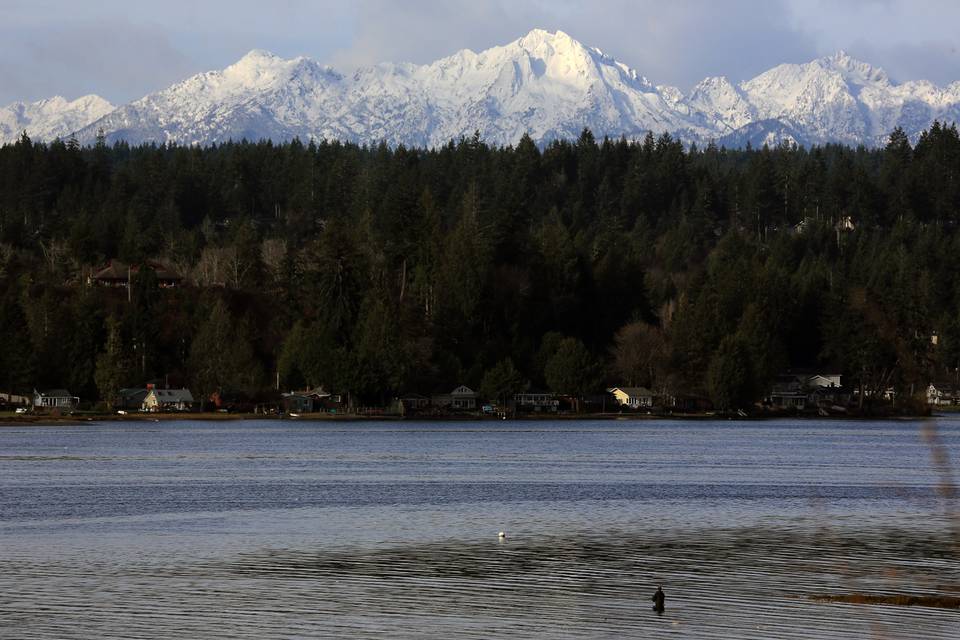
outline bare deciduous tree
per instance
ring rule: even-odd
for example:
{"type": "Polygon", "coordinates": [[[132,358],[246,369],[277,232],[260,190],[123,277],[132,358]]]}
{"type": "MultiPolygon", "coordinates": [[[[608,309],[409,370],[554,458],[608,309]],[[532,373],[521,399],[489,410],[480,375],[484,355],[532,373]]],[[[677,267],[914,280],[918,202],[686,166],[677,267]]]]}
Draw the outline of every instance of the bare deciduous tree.
{"type": "Polygon", "coordinates": [[[287,253],[288,245],[286,240],[277,238],[267,238],[261,244],[261,260],[265,268],[268,278],[275,284],[281,282],[284,262],[287,253]]]}
{"type": "Polygon", "coordinates": [[[207,247],[204,250],[194,270],[194,278],[198,285],[203,287],[218,286],[226,286],[226,257],[224,254],[224,249],[217,247],[207,247]]]}
{"type": "Polygon", "coordinates": [[[628,386],[642,385],[655,387],[660,383],[665,366],[668,351],[666,337],[659,327],[640,322],[634,322],[621,327],[614,336],[614,344],[611,349],[612,363],[611,367],[614,374],[628,386]]]}

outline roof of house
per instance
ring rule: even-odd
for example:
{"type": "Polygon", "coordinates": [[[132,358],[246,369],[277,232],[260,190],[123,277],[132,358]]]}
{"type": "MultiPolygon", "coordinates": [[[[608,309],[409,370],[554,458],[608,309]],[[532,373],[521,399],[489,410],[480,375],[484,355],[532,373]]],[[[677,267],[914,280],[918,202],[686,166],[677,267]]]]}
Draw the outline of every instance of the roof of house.
{"type": "Polygon", "coordinates": [[[451,392],[450,391],[450,395],[472,396],[476,396],[476,392],[464,385],[460,385],[451,392]]]}
{"type": "Polygon", "coordinates": [[[643,387],[614,387],[609,391],[612,393],[620,391],[631,397],[652,396],[654,395],[652,391],[643,387]]]}
{"type": "Polygon", "coordinates": [[[808,397],[808,392],[798,388],[794,389],[788,388],[779,388],[775,386],[769,394],[769,397],[808,397]]]}
{"type": "Polygon", "coordinates": [[[164,265],[156,261],[147,261],[139,265],[129,265],[118,260],[110,260],[106,266],[92,275],[92,278],[96,280],[127,280],[129,274],[136,274],[144,265],[153,270],[157,278],[161,280],[182,280],[181,276],[164,265]]]}
{"type": "Polygon", "coordinates": [[[193,402],[194,399],[191,393],[188,389],[153,389],[151,391],[159,402],[193,402]]]}
{"type": "Polygon", "coordinates": [[[834,391],[840,389],[845,389],[849,388],[848,386],[834,384],[822,385],[809,387],[810,392],[827,392],[834,391]]]}
{"type": "Polygon", "coordinates": [[[52,389],[36,392],[42,397],[65,397],[72,398],[73,396],[68,390],[62,389],[52,389]]]}

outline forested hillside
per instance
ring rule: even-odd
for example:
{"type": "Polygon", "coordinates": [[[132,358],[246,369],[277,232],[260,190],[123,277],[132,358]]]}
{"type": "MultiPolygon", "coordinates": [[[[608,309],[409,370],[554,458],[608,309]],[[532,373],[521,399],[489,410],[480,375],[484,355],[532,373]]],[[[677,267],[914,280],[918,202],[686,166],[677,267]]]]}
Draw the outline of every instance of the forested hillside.
{"type": "Polygon", "coordinates": [[[74,141],[34,144],[26,137],[0,149],[0,389],[14,391],[64,386],[85,400],[111,400],[117,389],[167,377],[183,381],[201,398],[215,391],[254,398],[276,387],[320,386],[349,394],[355,403],[378,404],[405,392],[428,393],[466,383],[493,398],[527,386],[582,396],[612,384],[649,386],[661,392],[710,396],[722,409],[747,405],[764,394],[777,372],[790,368],[821,368],[843,373],[845,383],[879,391],[920,389],[933,379],[955,379],[960,361],[960,143],[956,128],[935,124],[913,148],[900,130],[881,151],[844,148],[685,149],[667,135],[640,142],[596,141],[590,133],[540,149],[527,137],[515,147],[492,148],[475,136],[433,150],[324,144],[237,143],[205,148],[124,145],[81,147],[74,141]],[[113,259],[136,265],[152,259],[185,276],[185,287],[159,288],[152,270],[140,269],[128,289],[89,285],[91,275],[113,259]]]}

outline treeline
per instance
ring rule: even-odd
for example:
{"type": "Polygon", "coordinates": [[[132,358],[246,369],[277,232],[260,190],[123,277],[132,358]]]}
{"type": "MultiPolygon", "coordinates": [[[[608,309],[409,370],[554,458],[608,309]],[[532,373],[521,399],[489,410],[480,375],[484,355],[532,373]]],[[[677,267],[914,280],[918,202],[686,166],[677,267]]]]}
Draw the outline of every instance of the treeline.
{"type": "Polygon", "coordinates": [[[64,386],[85,400],[114,400],[117,389],[160,378],[180,381],[202,398],[215,391],[254,399],[274,388],[321,387],[349,394],[354,403],[382,403],[401,393],[446,391],[463,382],[496,399],[528,386],[581,396],[611,385],[644,385],[662,393],[711,397],[720,408],[744,407],[764,395],[778,371],[803,367],[842,371],[848,384],[870,390],[918,391],[933,379],[954,378],[960,365],[960,142],[956,128],[935,123],[913,146],[899,129],[884,149],[816,148],[688,149],[667,135],[636,142],[595,139],[590,133],[540,149],[527,137],[512,147],[490,147],[477,136],[431,150],[326,143],[236,143],[204,148],[167,145],[79,147],[74,140],[36,145],[25,136],[0,152],[0,389],[15,391],[64,386]],[[187,277],[190,286],[161,290],[149,268],[138,271],[129,290],[89,286],[88,277],[112,258],[135,264],[154,259],[187,277]]]}

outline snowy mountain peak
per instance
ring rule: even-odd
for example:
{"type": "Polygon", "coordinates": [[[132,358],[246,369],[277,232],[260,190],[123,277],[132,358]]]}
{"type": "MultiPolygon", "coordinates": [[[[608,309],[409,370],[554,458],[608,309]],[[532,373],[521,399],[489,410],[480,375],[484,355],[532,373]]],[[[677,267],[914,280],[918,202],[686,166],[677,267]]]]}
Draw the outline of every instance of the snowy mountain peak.
{"type": "Polygon", "coordinates": [[[704,79],[693,88],[686,102],[695,112],[699,112],[705,120],[708,127],[727,132],[743,127],[755,119],[755,110],[741,89],[733,84],[726,76],[717,76],[704,79]]]}
{"type": "MultiPolygon", "coordinates": [[[[509,58],[515,58],[520,51],[528,58],[544,64],[548,72],[555,77],[572,77],[588,75],[590,68],[594,66],[594,57],[589,49],[562,31],[554,33],[536,29],[504,48],[503,52],[509,58]]],[[[496,51],[496,48],[488,51],[496,51]]]]}
{"type": "Polygon", "coordinates": [[[267,50],[255,48],[250,51],[238,60],[236,64],[240,65],[245,64],[250,65],[254,65],[266,63],[271,63],[275,61],[282,61],[283,59],[271,52],[267,50]]]}
{"type": "Polygon", "coordinates": [[[271,81],[284,74],[297,64],[303,62],[306,58],[297,58],[286,60],[266,50],[253,49],[235,63],[226,68],[222,73],[225,78],[249,86],[271,81]]]}
{"type": "Polygon", "coordinates": [[[105,112],[113,109],[115,107],[111,103],[98,95],[90,94],[76,99],[71,104],[78,108],[94,111],[100,111],[105,112]]]}
{"type": "Polygon", "coordinates": [[[889,84],[889,79],[886,73],[882,68],[876,67],[852,57],[842,49],[831,55],[820,58],[817,62],[826,69],[838,71],[843,75],[845,80],[858,84],[889,84]]]}
{"type": "Polygon", "coordinates": [[[733,94],[737,94],[738,90],[726,76],[714,76],[706,78],[693,87],[691,94],[691,98],[700,95],[733,94]]]}
{"type": "Polygon", "coordinates": [[[66,137],[75,131],[113,111],[115,106],[99,96],[90,94],[70,101],[60,95],[30,103],[16,102],[0,109],[0,143],[15,141],[24,130],[31,139],[39,141],[66,137]]]}
{"type": "Polygon", "coordinates": [[[531,51],[535,50],[543,46],[547,46],[555,50],[562,52],[573,49],[584,48],[582,44],[561,30],[552,33],[546,30],[536,28],[514,42],[524,49],[531,51]]]}
{"type": "MultiPolygon", "coordinates": [[[[67,106],[69,102],[67,99],[60,95],[56,95],[49,98],[42,99],[32,104],[41,109],[50,108],[60,109],[67,106]]],[[[25,103],[16,103],[22,105],[25,103]]]]}

